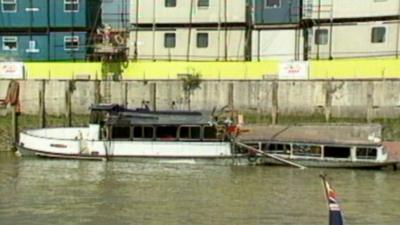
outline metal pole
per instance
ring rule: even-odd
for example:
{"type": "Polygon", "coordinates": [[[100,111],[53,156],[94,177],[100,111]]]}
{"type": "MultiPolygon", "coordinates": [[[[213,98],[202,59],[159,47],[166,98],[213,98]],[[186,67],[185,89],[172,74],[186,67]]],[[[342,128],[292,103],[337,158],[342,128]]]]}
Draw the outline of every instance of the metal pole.
{"type": "Polygon", "coordinates": [[[218,42],[217,49],[218,47],[217,59],[218,61],[220,60],[220,56],[221,40],[220,34],[221,36],[221,2],[223,1],[218,1],[218,29],[217,27],[218,31],[218,42]]]}
{"type": "Polygon", "coordinates": [[[331,61],[332,57],[332,46],[333,42],[332,44],[333,36],[333,1],[330,2],[332,3],[330,7],[331,7],[330,14],[330,29],[329,34],[330,32],[329,37],[329,58],[331,61]]]}
{"type": "Polygon", "coordinates": [[[400,1],[397,3],[399,4],[398,9],[398,14],[397,29],[396,44],[396,59],[400,58],[399,57],[399,52],[400,42],[399,38],[400,40],[400,1]]]}
{"type": "MultiPolygon", "coordinates": [[[[318,24],[317,29],[319,32],[321,25],[320,27],[321,11],[321,0],[318,0],[318,18],[317,16],[318,20],[317,22],[318,24]]],[[[316,57],[318,61],[320,57],[320,45],[318,40],[317,47],[317,53],[316,57]]],[[[316,36],[315,38],[317,38],[316,36]]]]}
{"type": "Polygon", "coordinates": [[[156,18],[155,19],[156,15],[156,4],[155,0],[153,0],[153,13],[152,30],[152,37],[153,35],[152,40],[152,60],[155,61],[155,40],[156,18]]]}
{"type": "Polygon", "coordinates": [[[186,60],[189,61],[190,59],[191,42],[192,23],[193,21],[193,0],[190,0],[190,7],[189,14],[190,12],[189,19],[189,27],[188,36],[187,47],[187,51],[186,60]]]}
{"type": "Polygon", "coordinates": [[[227,42],[228,36],[227,38],[228,34],[227,21],[227,0],[224,0],[224,28],[225,26],[224,41],[225,42],[224,57],[225,61],[229,60],[228,59],[228,40],[227,42]]]}
{"type": "Polygon", "coordinates": [[[135,44],[134,46],[135,48],[134,57],[136,61],[138,58],[138,40],[139,26],[138,28],[139,24],[139,0],[136,0],[136,16],[135,33],[135,44]]]}

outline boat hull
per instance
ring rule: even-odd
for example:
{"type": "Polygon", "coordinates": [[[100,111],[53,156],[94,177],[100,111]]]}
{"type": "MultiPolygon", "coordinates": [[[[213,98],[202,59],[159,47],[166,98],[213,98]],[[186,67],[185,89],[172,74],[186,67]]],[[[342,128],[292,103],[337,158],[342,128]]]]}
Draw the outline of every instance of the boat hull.
{"type": "Polygon", "coordinates": [[[22,156],[27,157],[39,157],[53,159],[62,159],[85,160],[112,161],[126,161],[138,163],[168,163],[191,164],[214,165],[266,165],[266,158],[262,157],[253,157],[246,154],[241,154],[229,156],[213,157],[196,157],[184,156],[180,157],[174,156],[140,156],[128,155],[122,156],[120,155],[116,156],[112,155],[104,156],[106,155],[98,156],[79,154],[64,154],[44,152],[26,148],[18,145],[18,150],[22,156]]]}
{"type": "MultiPolygon", "coordinates": [[[[327,168],[352,168],[369,169],[367,168],[373,169],[377,169],[390,166],[396,166],[398,162],[390,161],[379,162],[373,161],[350,161],[342,160],[310,159],[290,159],[290,161],[301,165],[306,167],[327,168]]],[[[284,164],[278,161],[271,158],[269,158],[264,161],[268,165],[284,165],[284,164]]]]}

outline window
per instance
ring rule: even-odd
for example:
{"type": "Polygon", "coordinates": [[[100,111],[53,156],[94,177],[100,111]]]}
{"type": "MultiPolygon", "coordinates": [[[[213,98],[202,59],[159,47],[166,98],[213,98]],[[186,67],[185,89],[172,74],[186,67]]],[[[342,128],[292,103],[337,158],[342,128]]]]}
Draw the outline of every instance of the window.
{"type": "Polygon", "coordinates": [[[77,36],[68,36],[64,37],[64,50],[69,51],[75,51],[79,50],[79,37],[77,36]]]}
{"type": "Polygon", "coordinates": [[[384,43],[386,38],[385,39],[386,33],[386,28],[384,27],[374,27],[373,29],[372,27],[371,38],[371,42],[374,43],[384,43]]]}
{"type": "Polygon", "coordinates": [[[209,0],[198,0],[198,7],[209,7],[209,0]]]}
{"type": "Polygon", "coordinates": [[[262,149],[265,149],[269,153],[286,154],[290,154],[290,150],[291,148],[289,144],[273,143],[265,143],[267,144],[262,144],[262,149]]]}
{"type": "Polygon", "coordinates": [[[281,0],[266,0],[265,5],[266,8],[277,8],[281,7],[281,0]]]}
{"type": "Polygon", "coordinates": [[[165,7],[176,7],[176,0],[165,0],[165,7]]]}
{"type": "Polygon", "coordinates": [[[18,43],[17,45],[18,38],[16,37],[3,37],[2,40],[3,44],[2,42],[2,50],[7,51],[16,51],[18,48],[18,43]]]}
{"type": "Polygon", "coordinates": [[[64,11],[67,12],[78,12],[79,10],[79,0],[64,0],[64,11]]]}
{"type": "Polygon", "coordinates": [[[175,33],[165,33],[164,38],[164,47],[167,48],[175,48],[176,44],[176,37],[175,33]]]}
{"type": "Polygon", "coordinates": [[[200,139],[200,131],[201,131],[200,127],[194,126],[184,126],[180,127],[180,136],[178,136],[182,139],[200,139]]]}
{"type": "Polygon", "coordinates": [[[26,51],[28,53],[39,53],[39,49],[36,48],[36,41],[34,40],[30,40],[28,44],[29,44],[28,50],[27,48],[26,51]]]}
{"type": "Polygon", "coordinates": [[[138,126],[133,128],[133,138],[142,139],[153,139],[154,134],[154,130],[153,127],[146,127],[138,126]]]}
{"type": "Polygon", "coordinates": [[[317,29],[315,32],[315,44],[320,45],[326,45],[328,42],[328,30],[326,29],[317,29]]]}
{"type": "Polygon", "coordinates": [[[154,135],[154,128],[152,127],[144,127],[143,132],[144,132],[143,135],[144,135],[143,138],[149,139],[153,139],[154,135]]]}
{"type": "Polygon", "coordinates": [[[204,128],[204,139],[217,139],[217,132],[215,128],[216,127],[207,126],[205,127],[204,128]]]}
{"type": "Polygon", "coordinates": [[[200,48],[207,48],[208,46],[208,33],[198,33],[197,36],[197,47],[200,48]]]}
{"type": "Polygon", "coordinates": [[[324,155],[325,157],[334,158],[348,158],[351,156],[351,152],[349,147],[341,147],[329,146],[325,146],[324,149],[324,155]]]}
{"type": "Polygon", "coordinates": [[[376,159],[377,155],[377,150],[374,148],[357,148],[356,153],[357,159],[372,159],[372,160],[376,159]]]}
{"type": "Polygon", "coordinates": [[[2,12],[8,13],[11,12],[17,12],[17,7],[16,0],[1,0],[2,8],[2,12]]]}
{"type": "Polygon", "coordinates": [[[293,147],[293,155],[299,156],[314,157],[321,157],[321,146],[315,145],[308,145],[298,144],[294,144],[293,147]]]}
{"type": "Polygon", "coordinates": [[[129,139],[130,137],[130,132],[131,130],[129,126],[119,127],[120,126],[116,126],[112,127],[112,139],[129,139]]]}
{"type": "Polygon", "coordinates": [[[156,130],[156,136],[158,139],[165,140],[175,140],[177,136],[177,132],[178,128],[177,126],[158,126],[156,130]]]}

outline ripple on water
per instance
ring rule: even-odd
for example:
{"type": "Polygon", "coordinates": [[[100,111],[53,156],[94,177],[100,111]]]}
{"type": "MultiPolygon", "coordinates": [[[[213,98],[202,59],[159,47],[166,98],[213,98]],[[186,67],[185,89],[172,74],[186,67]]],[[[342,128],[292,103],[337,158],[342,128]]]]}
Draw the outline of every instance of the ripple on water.
{"type": "MultiPolygon", "coordinates": [[[[0,157],[0,221],[4,224],[177,224],[239,224],[302,224],[307,225],[316,224],[327,224],[327,211],[322,186],[318,176],[324,170],[316,169],[301,170],[282,167],[247,167],[211,166],[171,164],[139,164],[124,162],[97,162],[66,160],[50,160],[30,158],[21,159],[0,157]]],[[[390,171],[334,170],[325,170],[332,179],[332,183],[339,193],[347,222],[353,224],[397,225],[400,214],[398,207],[400,203],[397,188],[400,184],[399,173],[390,171]]]]}

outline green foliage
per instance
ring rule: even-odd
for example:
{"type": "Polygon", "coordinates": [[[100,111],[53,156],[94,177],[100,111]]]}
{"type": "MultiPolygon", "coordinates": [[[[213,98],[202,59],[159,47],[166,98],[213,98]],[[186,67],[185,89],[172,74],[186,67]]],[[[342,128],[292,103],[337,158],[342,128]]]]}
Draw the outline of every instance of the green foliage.
{"type": "Polygon", "coordinates": [[[185,93],[193,94],[194,90],[200,88],[201,80],[201,75],[198,73],[194,73],[196,74],[188,74],[180,79],[183,81],[183,89],[185,93]]]}
{"type": "Polygon", "coordinates": [[[191,97],[195,90],[200,88],[201,80],[201,74],[197,73],[193,73],[195,74],[188,74],[180,79],[183,81],[183,89],[188,106],[188,110],[191,110],[191,97]]]}

